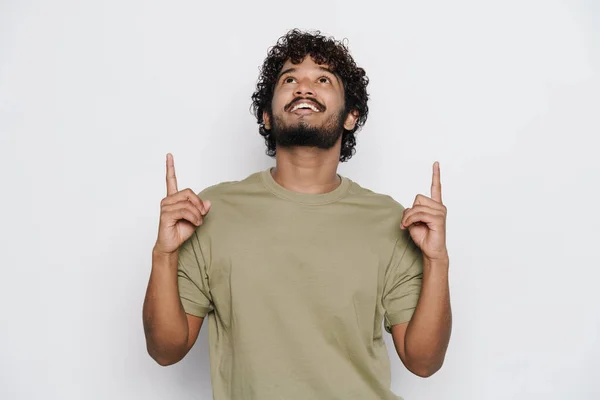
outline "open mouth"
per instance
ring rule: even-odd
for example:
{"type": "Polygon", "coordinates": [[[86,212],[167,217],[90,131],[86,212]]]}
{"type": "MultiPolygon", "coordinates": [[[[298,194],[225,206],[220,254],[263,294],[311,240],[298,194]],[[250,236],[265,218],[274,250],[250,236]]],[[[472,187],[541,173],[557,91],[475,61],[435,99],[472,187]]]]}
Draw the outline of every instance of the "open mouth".
{"type": "Polygon", "coordinates": [[[322,112],[322,107],[317,103],[313,101],[309,100],[302,99],[295,102],[291,104],[289,108],[289,112],[298,114],[315,113],[322,112]]]}
{"type": "Polygon", "coordinates": [[[315,112],[320,112],[318,108],[315,106],[309,103],[302,102],[295,105],[291,108],[290,112],[294,112],[298,110],[311,110],[315,112]]]}

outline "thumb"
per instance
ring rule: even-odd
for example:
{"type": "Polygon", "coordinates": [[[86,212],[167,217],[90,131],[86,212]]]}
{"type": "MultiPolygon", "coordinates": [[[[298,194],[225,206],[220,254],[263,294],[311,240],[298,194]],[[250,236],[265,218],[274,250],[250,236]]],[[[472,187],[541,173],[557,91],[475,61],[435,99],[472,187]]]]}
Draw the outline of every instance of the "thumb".
{"type": "Polygon", "coordinates": [[[210,200],[203,200],[204,210],[205,208],[206,213],[208,213],[210,209],[211,205],[211,204],[210,200]]]}

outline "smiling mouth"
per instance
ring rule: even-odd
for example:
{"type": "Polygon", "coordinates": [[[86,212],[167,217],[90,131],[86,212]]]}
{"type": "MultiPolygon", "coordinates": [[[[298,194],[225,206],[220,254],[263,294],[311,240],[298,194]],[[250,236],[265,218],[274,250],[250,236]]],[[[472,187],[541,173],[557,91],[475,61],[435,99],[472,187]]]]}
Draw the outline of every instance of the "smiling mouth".
{"type": "Polygon", "coordinates": [[[304,102],[300,102],[293,106],[290,110],[290,112],[294,112],[298,110],[311,110],[314,112],[320,112],[320,111],[315,105],[308,103],[304,102]]]}
{"type": "Polygon", "coordinates": [[[288,112],[293,113],[300,114],[313,113],[318,113],[324,111],[324,107],[315,101],[308,99],[298,99],[288,107],[288,112]]]}

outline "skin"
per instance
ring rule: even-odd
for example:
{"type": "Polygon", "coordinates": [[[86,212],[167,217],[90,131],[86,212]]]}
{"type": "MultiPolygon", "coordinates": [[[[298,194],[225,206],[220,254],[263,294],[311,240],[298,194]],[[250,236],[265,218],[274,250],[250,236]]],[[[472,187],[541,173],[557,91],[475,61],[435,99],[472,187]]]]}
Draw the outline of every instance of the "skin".
{"type": "MultiPolygon", "coordinates": [[[[450,337],[452,322],[448,281],[449,258],[446,243],[446,207],[442,204],[439,162],[433,165],[431,196],[417,195],[412,206],[404,210],[400,229],[408,229],[412,238],[423,252],[424,270],[421,294],[411,321],[391,327],[396,352],[408,370],[421,377],[428,377],[440,369],[443,363],[450,337]]],[[[190,188],[178,192],[173,159],[170,153],[167,157],[167,195],[161,203],[161,216],[157,241],[153,251],[152,271],[144,305],[144,326],[149,354],[161,365],[169,365],[178,362],[187,354],[197,339],[203,319],[185,314],[178,296],[177,281],[177,249],[194,231],[210,208],[210,202],[198,198],[190,188]]],[[[321,126],[344,108],[344,89],[341,80],[324,65],[317,65],[309,56],[299,64],[285,63],[276,86],[272,102],[272,116],[264,112],[265,129],[271,129],[272,117],[288,127],[297,124],[321,126]],[[320,112],[291,112],[289,106],[296,98],[313,99],[326,108],[320,112]]],[[[277,148],[276,166],[272,171],[274,179],[282,186],[295,192],[316,194],[331,192],[341,183],[337,171],[341,146],[341,136],[330,150],[307,147],[277,148]]],[[[348,130],[354,129],[359,114],[353,109],[345,116],[344,127],[348,130]]]]}
{"type": "Polygon", "coordinates": [[[167,195],[161,202],[161,210],[158,237],[152,253],[152,268],[143,307],[143,322],[148,354],[160,365],[165,366],[179,362],[189,351],[197,339],[203,319],[185,313],[179,297],[177,278],[178,249],[202,223],[203,217],[210,211],[210,200],[202,201],[190,188],[178,191],[173,157],[168,153],[166,164],[166,177],[167,195]]]}
{"type": "MultiPolygon", "coordinates": [[[[331,72],[323,69],[327,65],[318,65],[310,57],[306,57],[300,64],[294,64],[288,60],[283,66],[281,75],[276,85],[272,102],[272,108],[273,118],[278,118],[286,125],[305,123],[314,126],[321,126],[344,107],[344,92],[343,85],[339,78],[331,72]],[[300,115],[286,111],[285,107],[297,97],[308,98],[313,98],[326,107],[326,111],[317,113],[311,112],[304,115],[300,115]]],[[[301,193],[311,193],[315,194],[324,193],[334,190],[341,182],[337,172],[341,147],[341,136],[332,148],[327,150],[307,147],[287,148],[278,148],[276,156],[276,166],[272,171],[275,181],[287,189],[301,193]]],[[[358,116],[357,112],[349,112],[344,121],[345,129],[350,130],[354,128],[358,116]]],[[[263,115],[266,129],[270,129],[271,123],[271,116],[265,111],[263,115]]]]}
{"type": "Polygon", "coordinates": [[[450,338],[452,326],[452,317],[448,281],[449,259],[446,243],[446,220],[447,210],[442,200],[439,162],[434,162],[430,198],[421,194],[416,196],[412,207],[405,209],[401,223],[401,229],[408,229],[413,240],[423,253],[424,268],[421,294],[415,311],[410,322],[392,326],[393,341],[398,354],[406,367],[415,374],[422,377],[431,376],[442,367],[450,338]]]}

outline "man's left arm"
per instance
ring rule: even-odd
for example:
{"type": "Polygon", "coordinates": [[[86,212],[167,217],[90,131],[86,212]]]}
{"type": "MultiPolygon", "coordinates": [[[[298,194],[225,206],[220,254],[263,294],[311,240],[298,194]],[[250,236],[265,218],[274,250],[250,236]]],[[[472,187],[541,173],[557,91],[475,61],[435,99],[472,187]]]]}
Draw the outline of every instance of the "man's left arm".
{"type": "Polygon", "coordinates": [[[451,333],[452,319],[449,295],[448,274],[448,262],[432,262],[424,258],[423,273],[423,280],[421,292],[414,314],[409,322],[392,326],[392,336],[396,350],[406,368],[415,374],[422,377],[429,377],[439,370],[443,364],[451,333]]]}
{"type": "Polygon", "coordinates": [[[429,377],[440,369],[444,361],[452,329],[452,315],[450,302],[448,276],[449,266],[449,258],[446,246],[446,207],[442,204],[439,162],[434,163],[431,191],[431,198],[418,194],[412,207],[405,210],[400,229],[408,229],[413,240],[423,253],[423,278],[420,296],[411,321],[392,326],[392,334],[395,347],[404,365],[413,373],[422,377],[429,377]]]}

